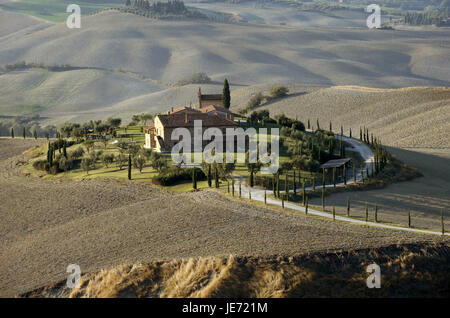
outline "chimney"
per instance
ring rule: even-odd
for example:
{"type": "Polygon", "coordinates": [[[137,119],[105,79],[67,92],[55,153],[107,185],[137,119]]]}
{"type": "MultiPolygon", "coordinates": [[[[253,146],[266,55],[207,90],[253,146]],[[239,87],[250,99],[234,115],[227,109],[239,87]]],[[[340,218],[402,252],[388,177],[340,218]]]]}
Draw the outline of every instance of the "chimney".
{"type": "Polygon", "coordinates": [[[185,122],[187,125],[188,121],[188,113],[185,113],[185,122]]]}

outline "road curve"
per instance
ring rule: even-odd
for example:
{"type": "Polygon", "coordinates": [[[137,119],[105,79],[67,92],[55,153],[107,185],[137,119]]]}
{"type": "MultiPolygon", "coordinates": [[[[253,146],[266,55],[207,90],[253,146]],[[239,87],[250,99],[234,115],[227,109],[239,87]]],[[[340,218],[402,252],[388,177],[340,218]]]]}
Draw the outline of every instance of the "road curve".
{"type": "MultiPolygon", "coordinates": [[[[334,220],[368,226],[388,229],[405,231],[414,233],[425,234],[442,235],[442,232],[405,227],[360,220],[348,217],[340,216],[336,215],[334,220]]],[[[365,166],[362,172],[365,178],[365,170],[370,171],[372,162],[374,155],[372,151],[368,145],[362,142],[352,138],[342,136],[342,138],[347,144],[351,145],[351,148],[346,148],[346,151],[358,152],[365,161],[365,166]]],[[[260,189],[247,187],[245,184],[245,177],[233,175],[232,178],[236,180],[236,185],[241,185],[242,193],[242,197],[249,198],[251,192],[251,199],[257,201],[264,202],[264,190],[260,189]]],[[[318,216],[329,219],[333,219],[333,215],[330,213],[308,208],[308,214],[318,216]]],[[[305,208],[303,206],[289,202],[284,202],[285,209],[286,208],[306,213],[305,208]]],[[[267,203],[273,205],[282,206],[281,200],[267,198],[267,203]]],[[[357,181],[361,180],[361,172],[357,172],[357,181]]],[[[348,180],[346,184],[352,184],[355,180],[348,180]]],[[[325,187],[334,187],[334,184],[326,184],[325,187]]],[[[317,185],[315,189],[321,189],[323,185],[317,185]]],[[[343,182],[335,184],[338,186],[344,186],[343,182]]],[[[444,236],[450,236],[450,233],[446,232],[444,236]]],[[[306,187],[305,190],[311,190],[311,187],[306,187]]],[[[335,136],[341,137],[339,134],[335,136]]],[[[301,187],[297,190],[301,191],[301,187]]]]}

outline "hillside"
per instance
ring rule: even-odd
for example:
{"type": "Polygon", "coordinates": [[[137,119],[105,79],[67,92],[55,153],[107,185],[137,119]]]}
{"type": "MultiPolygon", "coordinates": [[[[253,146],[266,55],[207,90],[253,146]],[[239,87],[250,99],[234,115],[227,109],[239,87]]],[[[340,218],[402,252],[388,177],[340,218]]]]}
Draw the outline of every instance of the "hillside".
{"type": "Polygon", "coordinates": [[[20,295],[24,297],[202,297],[381,297],[448,297],[449,263],[449,244],[418,244],[416,245],[394,245],[378,248],[322,253],[290,257],[217,257],[163,260],[119,266],[85,274],[82,278],[80,289],[71,290],[65,287],[65,280],[20,295]],[[366,267],[374,262],[382,268],[382,289],[367,289],[366,284],[366,267]]]}
{"type": "MultiPolygon", "coordinates": [[[[395,147],[440,148],[450,148],[450,88],[429,88],[377,89],[361,87],[340,86],[310,90],[292,86],[293,97],[285,98],[264,106],[258,109],[268,109],[272,114],[283,113],[293,118],[297,117],[307,123],[308,118],[315,127],[317,117],[323,128],[328,128],[331,119],[335,130],[339,131],[342,124],[347,135],[352,128],[353,136],[359,137],[359,128],[365,126],[376,136],[380,137],[383,143],[395,147]]],[[[242,89],[242,93],[236,90],[235,95],[249,96],[248,89],[242,89]]],[[[264,89],[266,87],[260,87],[256,90],[264,89]]]]}
{"type": "Polygon", "coordinates": [[[290,27],[247,24],[231,24],[194,21],[163,21],[122,13],[110,11],[83,18],[83,27],[78,30],[70,30],[62,23],[47,28],[15,39],[0,40],[0,65],[11,64],[21,60],[49,65],[56,64],[96,67],[112,70],[120,68],[166,83],[173,83],[185,76],[204,71],[214,79],[222,81],[225,76],[234,84],[248,84],[282,82],[331,85],[360,85],[376,87],[435,86],[448,86],[449,65],[440,63],[448,58],[449,50],[441,43],[448,38],[446,30],[422,31],[398,31],[338,28],[334,29],[318,28],[294,28],[290,27]],[[423,50],[433,46],[433,51],[423,50]]]}

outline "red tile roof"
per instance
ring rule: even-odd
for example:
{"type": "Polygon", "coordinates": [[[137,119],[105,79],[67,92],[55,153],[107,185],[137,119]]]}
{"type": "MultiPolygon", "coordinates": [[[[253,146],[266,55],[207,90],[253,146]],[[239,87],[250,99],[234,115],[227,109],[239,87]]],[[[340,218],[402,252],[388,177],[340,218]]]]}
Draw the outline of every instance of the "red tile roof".
{"type": "Polygon", "coordinates": [[[214,111],[222,112],[224,113],[231,114],[231,113],[227,108],[220,106],[214,105],[210,105],[205,107],[204,107],[200,109],[201,112],[206,113],[214,111]]]}
{"type": "Polygon", "coordinates": [[[194,127],[194,120],[202,120],[202,127],[221,127],[225,126],[232,127],[237,126],[237,123],[222,116],[208,114],[206,113],[173,113],[175,114],[161,115],[157,116],[161,122],[164,127],[194,127]],[[187,117],[187,122],[185,121],[187,117]]]}

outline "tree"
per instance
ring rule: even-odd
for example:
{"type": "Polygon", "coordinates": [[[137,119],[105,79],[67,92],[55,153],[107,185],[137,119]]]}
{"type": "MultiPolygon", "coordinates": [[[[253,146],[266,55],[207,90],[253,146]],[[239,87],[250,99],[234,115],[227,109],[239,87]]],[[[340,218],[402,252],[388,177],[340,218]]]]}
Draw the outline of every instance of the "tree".
{"type": "Polygon", "coordinates": [[[102,159],[103,164],[108,168],[110,164],[112,164],[114,161],[114,154],[104,154],[101,159],[102,159]]]}
{"type": "Polygon", "coordinates": [[[34,139],[37,139],[37,134],[36,127],[33,131],[33,135],[34,139]]]}
{"type": "Polygon", "coordinates": [[[131,155],[128,155],[128,180],[131,180],[131,168],[132,170],[131,163],[131,155]]]}
{"type": "Polygon", "coordinates": [[[227,79],[224,80],[223,94],[222,96],[223,106],[228,109],[230,108],[230,100],[231,102],[230,91],[229,84],[227,79]]]}
{"type": "Polygon", "coordinates": [[[66,158],[68,158],[67,153],[67,144],[65,139],[63,142],[63,154],[64,158],[68,159],[66,158]]]}
{"type": "Polygon", "coordinates": [[[211,164],[208,164],[207,178],[207,182],[209,187],[212,187],[212,183],[211,168],[211,164]]]}
{"type": "Polygon", "coordinates": [[[134,158],[134,165],[138,168],[140,173],[142,173],[142,170],[146,161],[144,157],[140,155],[138,155],[138,156],[134,158]]]}
{"type": "Polygon", "coordinates": [[[272,87],[270,91],[270,94],[272,98],[277,98],[286,96],[289,91],[285,86],[274,86],[276,87],[272,87]]]}
{"type": "Polygon", "coordinates": [[[116,157],[116,161],[117,165],[118,166],[121,171],[123,167],[126,164],[127,160],[126,156],[122,153],[121,153],[116,157]]]}
{"type": "Polygon", "coordinates": [[[92,164],[92,159],[90,158],[83,158],[81,162],[81,166],[84,171],[85,171],[88,176],[89,173],[90,168],[91,170],[92,164]]]}
{"type": "Polygon", "coordinates": [[[11,133],[11,138],[14,138],[14,130],[12,127],[10,131],[11,133]]]}
{"type": "Polygon", "coordinates": [[[26,137],[26,130],[24,126],[23,128],[23,132],[22,130],[23,138],[24,140],[26,137]]]}

